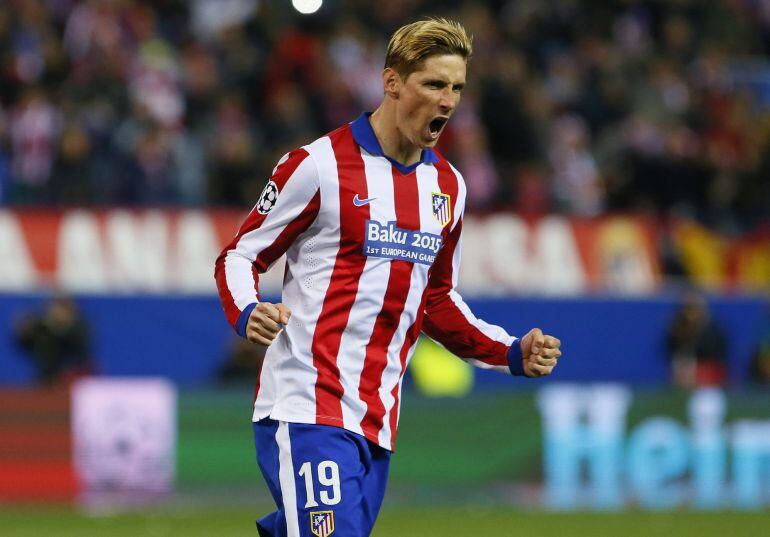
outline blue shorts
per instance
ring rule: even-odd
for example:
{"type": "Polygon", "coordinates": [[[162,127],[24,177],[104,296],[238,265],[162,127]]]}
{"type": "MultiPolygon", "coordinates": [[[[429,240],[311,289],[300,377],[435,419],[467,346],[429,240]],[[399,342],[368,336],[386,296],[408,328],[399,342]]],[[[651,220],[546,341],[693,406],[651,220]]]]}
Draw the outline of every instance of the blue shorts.
{"type": "Polygon", "coordinates": [[[321,425],[289,423],[265,419],[253,424],[257,461],[279,510],[257,520],[257,528],[261,537],[325,537],[332,534],[336,537],[364,537],[370,535],[385,493],[391,452],[350,431],[340,428],[321,425]]]}

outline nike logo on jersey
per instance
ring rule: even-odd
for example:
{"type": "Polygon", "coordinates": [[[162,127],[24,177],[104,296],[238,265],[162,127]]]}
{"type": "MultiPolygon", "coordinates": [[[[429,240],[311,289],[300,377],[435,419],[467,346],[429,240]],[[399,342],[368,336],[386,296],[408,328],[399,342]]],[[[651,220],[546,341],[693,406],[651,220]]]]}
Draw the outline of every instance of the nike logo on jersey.
{"type": "Polygon", "coordinates": [[[353,202],[355,206],[360,207],[365,205],[377,199],[378,198],[369,198],[363,199],[363,200],[359,198],[358,194],[356,194],[353,199],[353,202]]]}

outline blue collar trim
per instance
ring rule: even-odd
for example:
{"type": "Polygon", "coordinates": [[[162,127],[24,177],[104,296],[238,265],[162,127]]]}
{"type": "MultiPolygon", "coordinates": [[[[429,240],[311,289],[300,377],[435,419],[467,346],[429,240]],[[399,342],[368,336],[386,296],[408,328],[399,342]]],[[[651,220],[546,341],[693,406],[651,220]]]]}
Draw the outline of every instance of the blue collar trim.
{"type": "Polygon", "coordinates": [[[403,174],[408,174],[415,170],[421,164],[432,164],[439,161],[438,157],[432,149],[426,149],[422,150],[420,160],[412,165],[405,166],[390,157],[385,155],[369,121],[370,112],[366,112],[361,114],[358,118],[351,123],[351,129],[355,142],[369,153],[376,156],[383,156],[388,160],[403,174]]]}

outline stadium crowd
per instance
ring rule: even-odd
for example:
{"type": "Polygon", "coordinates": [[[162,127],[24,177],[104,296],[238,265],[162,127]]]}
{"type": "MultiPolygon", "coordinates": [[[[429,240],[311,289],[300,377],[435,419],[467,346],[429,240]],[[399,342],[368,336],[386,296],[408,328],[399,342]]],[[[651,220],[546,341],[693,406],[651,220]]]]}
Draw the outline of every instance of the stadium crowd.
{"type": "Polygon", "coordinates": [[[685,213],[722,232],[739,232],[754,228],[770,214],[770,61],[770,0],[679,0],[590,2],[586,0],[388,1],[328,0],[316,15],[301,16],[288,3],[259,0],[5,0],[0,3],[0,202],[4,205],[252,205],[279,156],[375,106],[381,98],[381,60],[388,35],[401,24],[427,14],[459,18],[476,37],[464,101],[442,139],[441,148],[467,176],[470,210],[514,210],[526,215],[554,212],[587,217],[611,211],[640,211],[663,215],[685,213]]]}

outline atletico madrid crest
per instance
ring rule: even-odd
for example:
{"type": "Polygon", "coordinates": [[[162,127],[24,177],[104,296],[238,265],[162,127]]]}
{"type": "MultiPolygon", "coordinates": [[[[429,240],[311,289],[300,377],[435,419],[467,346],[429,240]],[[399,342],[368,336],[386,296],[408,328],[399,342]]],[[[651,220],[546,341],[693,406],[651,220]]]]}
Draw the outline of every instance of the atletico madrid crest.
{"type": "Polygon", "coordinates": [[[334,522],[334,515],[333,511],[318,511],[314,512],[310,512],[311,532],[318,537],[326,537],[332,535],[335,529],[334,522]]]}
{"type": "Polygon", "coordinates": [[[451,219],[451,211],[450,196],[447,194],[432,192],[432,211],[434,216],[442,227],[446,226],[451,219]]]}

